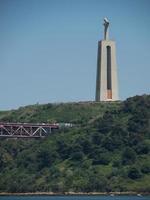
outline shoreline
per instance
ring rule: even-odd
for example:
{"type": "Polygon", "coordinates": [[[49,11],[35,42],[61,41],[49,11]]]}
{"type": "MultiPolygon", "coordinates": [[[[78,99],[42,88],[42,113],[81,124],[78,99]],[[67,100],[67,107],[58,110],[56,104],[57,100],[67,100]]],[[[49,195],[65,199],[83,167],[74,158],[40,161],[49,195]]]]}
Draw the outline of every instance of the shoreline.
{"type": "Polygon", "coordinates": [[[126,195],[126,196],[130,195],[137,196],[143,196],[150,195],[150,192],[135,192],[129,191],[131,192],[86,192],[88,193],[84,192],[59,192],[61,193],[57,192],[59,193],[51,192],[30,192],[14,193],[4,192],[0,192],[0,196],[79,196],[77,195],[84,196],[122,196],[126,195]]]}

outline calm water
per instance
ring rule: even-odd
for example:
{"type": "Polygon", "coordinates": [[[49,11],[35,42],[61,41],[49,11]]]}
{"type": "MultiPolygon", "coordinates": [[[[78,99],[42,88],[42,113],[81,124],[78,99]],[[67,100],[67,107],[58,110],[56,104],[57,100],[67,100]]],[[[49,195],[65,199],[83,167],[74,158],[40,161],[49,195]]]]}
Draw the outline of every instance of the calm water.
{"type": "Polygon", "coordinates": [[[22,196],[2,196],[1,195],[0,200],[150,200],[150,196],[139,196],[141,197],[137,196],[112,196],[114,197],[110,196],[24,196],[26,197],[22,196]]]}

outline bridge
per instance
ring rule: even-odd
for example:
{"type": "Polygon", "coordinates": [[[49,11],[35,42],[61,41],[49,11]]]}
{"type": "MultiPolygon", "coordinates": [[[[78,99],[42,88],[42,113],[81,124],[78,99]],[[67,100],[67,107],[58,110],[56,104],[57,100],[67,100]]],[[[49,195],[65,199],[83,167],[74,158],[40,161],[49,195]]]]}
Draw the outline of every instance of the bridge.
{"type": "Polygon", "coordinates": [[[52,133],[55,129],[59,129],[59,125],[57,124],[53,124],[37,123],[8,123],[0,122],[0,138],[4,137],[17,138],[29,138],[27,137],[34,138],[38,138],[45,137],[52,133]]]}

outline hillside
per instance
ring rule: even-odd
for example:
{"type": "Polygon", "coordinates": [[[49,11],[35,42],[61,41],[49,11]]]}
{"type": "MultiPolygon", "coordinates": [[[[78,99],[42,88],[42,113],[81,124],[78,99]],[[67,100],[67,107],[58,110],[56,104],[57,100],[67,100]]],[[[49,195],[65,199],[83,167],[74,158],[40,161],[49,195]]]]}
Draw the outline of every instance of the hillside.
{"type": "Polygon", "coordinates": [[[95,103],[89,102],[56,104],[36,105],[19,108],[18,110],[6,111],[0,112],[0,121],[27,122],[69,122],[79,125],[73,128],[60,131],[44,139],[39,140],[33,139],[0,139],[0,192],[28,192],[43,191],[64,192],[68,191],[81,192],[86,192],[99,191],[97,192],[124,191],[150,192],[150,95],[144,95],[130,98],[123,102],[107,103],[95,103]]]}
{"type": "Polygon", "coordinates": [[[20,107],[18,110],[2,111],[0,113],[0,121],[7,122],[32,122],[37,123],[42,122],[46,123],[61,122],[68,122],[78,124],[85,124],[89,122],[90,120],[94,120],[95,118],[100,117],[108,110],[116,109],[120,106],[119,104],[121,103],[106,103],[86,102],[80,102],[76,103],[62,103],[54,104],[48,103],[50,104],[39,105],[37,104],[24,107],[20,107]]]}

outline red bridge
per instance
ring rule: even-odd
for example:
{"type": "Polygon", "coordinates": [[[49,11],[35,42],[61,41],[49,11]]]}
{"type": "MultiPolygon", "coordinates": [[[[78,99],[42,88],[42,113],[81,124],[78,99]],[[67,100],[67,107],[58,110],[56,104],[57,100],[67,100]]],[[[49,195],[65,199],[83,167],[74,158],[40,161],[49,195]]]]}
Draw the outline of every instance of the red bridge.
{"type": "Polygon", "coordinates": [[[34,138],[43,137],[47,136],[52,133],[53,130],[58,129],[59,129],[59,125],[57,124],[53,124],[37,123],[38,124],[32,123],[6,123],[0,122],[0,137],[12,137],[17,138],[30,137],[34,138]]]}

